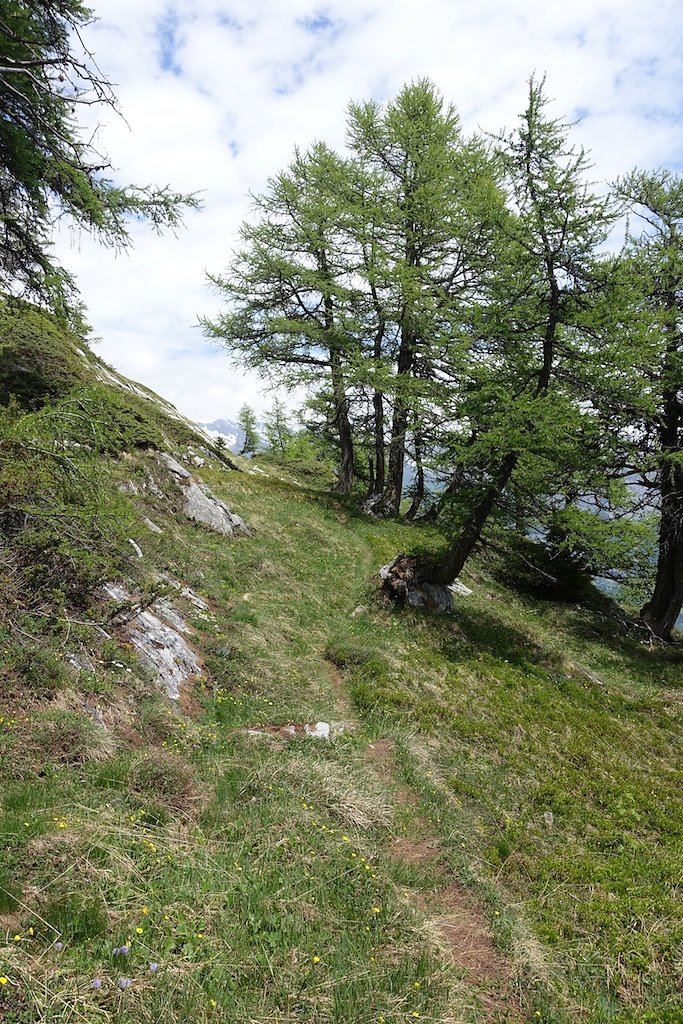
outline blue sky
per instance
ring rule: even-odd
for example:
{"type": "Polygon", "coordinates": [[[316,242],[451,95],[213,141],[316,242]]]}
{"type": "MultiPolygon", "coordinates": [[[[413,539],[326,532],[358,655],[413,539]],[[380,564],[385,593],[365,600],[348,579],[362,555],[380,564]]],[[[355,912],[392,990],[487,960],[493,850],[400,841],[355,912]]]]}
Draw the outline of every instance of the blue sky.
{"type": "Polygon", "coordinates": [[[206,285],[204,272],[225,269],[252,193],[289,162],[294,147],[319,139],[342,148],[349,100],[387,99],[413,78],[427,75],[458,108],[466,131],[510,128],[523,108],[529,75],[545,73],[555,115],[582,119],[574,139],[592,152],[595,180],[604,182],[635,167],[683,167],[683,6],[679,0],[597,0],[479,0],[373,0],[348,0],[320,5],[299,0],[235,0],[229,4],[207,0],[91,0],[98,22],[86,31],[85,41],[116,88],[125,121],[106,112],[92,113],[98,144],[109,152],[121,180],[202,192],[204,211],[189,216],[177,235],[158,236],[135,226],[135,251],[119,256],[64,228],[56,240],[62,260],[77,275],[103,357],[129,376],[160,392],[187,414],[201,420],[233,416],[246,400],[262,411],[269,403],[257,379],[231,368],[223,354],[209,347],[195,325],[197,315],[216,312],[219,302],[206,285]]]}

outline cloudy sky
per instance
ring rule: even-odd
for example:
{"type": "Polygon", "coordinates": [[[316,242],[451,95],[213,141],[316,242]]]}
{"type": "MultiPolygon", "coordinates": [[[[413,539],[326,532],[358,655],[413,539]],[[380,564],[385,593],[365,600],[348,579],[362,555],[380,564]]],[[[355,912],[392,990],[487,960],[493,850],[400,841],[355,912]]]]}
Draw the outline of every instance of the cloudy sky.
{"type": "Polygon", "coordinates": [[[134,250],[120,256],[64,229],[56,241],[63,264],[76,273],[102,357],[129,376],[155,389],[194,419],[234,418],[245,400],[262,413],[272,398],[255,379],[230,366],[225,354],[209,346],[196,325],[197,315],[217,312],[219,300],[206,286],[205,271],[224,271],[236,242],[239,224],[249,214],[249,193],[262,191],[268,177],[288,164],[294,148],[319,138],[341,149],[349,100],[387,100],[409,80],[427,75],[457,107],[466,130],[512,128],[525,104],[528,76],[545,73],[555,115],[581,120],[574,138],[592,152],[595,180],[608,181],[634,167],[683,167],[683,4],[674,0],[586,0],[349,0],[327,3],[310,0],[90,0],[98,20],[84,35],[104,74],[114,83],[125,120],[101,110],[97,144],[108,152],[120,182],[151,183],[202,193],[203,212],[189,214],[176,237],[134,227],[134,250]]]}

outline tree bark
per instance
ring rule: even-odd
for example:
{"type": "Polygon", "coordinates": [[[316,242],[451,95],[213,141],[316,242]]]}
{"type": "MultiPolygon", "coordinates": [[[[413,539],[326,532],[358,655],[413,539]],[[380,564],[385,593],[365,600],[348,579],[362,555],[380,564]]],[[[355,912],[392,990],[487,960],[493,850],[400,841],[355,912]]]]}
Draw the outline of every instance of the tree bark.
{"type": "Polygon", "coordinates": [[[410,507],[406,513],[405,518],[408,521],[413,521],[424,499],[425,488],[423,458],[423,451],[422,438],[416,421],[414,427],[414,445],[416,468],[416,478],[412,501],[410,507]]]}
{"type": "MultiPolygon", "coordinates": [[[[659,472],[661,507],[658,560],[655,587],[652,597],[641,610],[641,617],[658,637],[668,641],[683,604],[683,465],[680,460],[683,443],[683,406],[674,385],[664,391],[663,413],[659,429],[662,457],[659,472]]],[[[672,337],[667,349],[664,373],[671,380],[675,379],[671,363],[680,348],[680,340],[677,329],[677,319],[674,314],[671,321],[672,337]]],[[[670,310],[675,313],[676,307],[675,295],[669,297],[670,310]]]]}
{"type": "Polygon", "coordinates": [[[373,396],[374,422],[374,431],[375,465],[373,493],[381,494],[384,490],[386,478],[385,457],[384,412],[383,394],[376,390],[373,396]]]}
{"type": "Polygon", "coordinates": [[[659,546],[656,581],[653,595],[641,611],[641,617],[650,627],[655,635],[666,641],[670,641],[672,631],[683,606],[683,468],[677,467],[667,474],[668,480],[662,483],[662,506],[659,536],[659,546]]]}
{"type": "Polygon", "coordinates": [[[397,390],[394,403],[394,411],[392,421],[392,432],[389,450],[389,461],[386,487],[383,498],[384,510],[394,514],[398,513],[402,495],[405,455],[405,444],[408,422],[409,410],[408,405],[400,391],[402,379],[409,376],[413,366],[415,338],[412,331],[404,325],[401,330],[401,341],[397,363],[397,390]]]}
{"type": "Polygon", "coordinates": [[[450,584],[457,578],[480,537],[485,524],[500,498],[511,477],[519,458],[518,453],[512,452],[506,455],[499,468],[498,473],[481,500],[475,507],[469,519],[463,528],[456,543],[451,549],[448,554],[436,567],[430,578],[435,583],[450,584]]]}
{"type": "Polygon", "coordinates": [[[352,491],[354,475],[354,456],[352,432],[348,416],[348,402],[344,391],[340,367],[335,367],[335,360],[333,356],[332,365],[332,374],[334,401],[335,421],[339,438],[341,455],[340,460],[339,477],[336,489],[342,494],[350,495],[352,491]]]}

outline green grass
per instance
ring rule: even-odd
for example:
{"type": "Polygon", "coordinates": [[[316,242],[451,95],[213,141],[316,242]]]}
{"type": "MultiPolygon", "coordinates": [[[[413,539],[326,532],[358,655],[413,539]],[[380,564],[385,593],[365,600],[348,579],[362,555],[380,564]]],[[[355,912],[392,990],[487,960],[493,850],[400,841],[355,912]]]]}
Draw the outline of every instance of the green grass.
{"type": "MultiPolygon", "coordinates": [[[[13,1024],[78,1021],[351,1024],[539,1022],[543,1024],[681,1024],[680,976],[683,965],[681,730],[682,657],[680,647],[649,649],[602,611],[542,600],[502,583],[504,566],[483,555],[464,574],[473,591],[448,618],[388,606],[379,595],[376,570],[401,550],[437,550],[444,540],[436,530],[368,520],[350,503],[315,488],[311,474],[298,487],[270,463],[265,477],[227,471],[213,458],[201,476],[252,528],[252,538],[231,541],[187,522],[148,444],[169,426],[162,409],[148,415],[144,398],[123,409],[101,389],[88,399],[105,404],[110,427],[94,451],[74,454],[92,506],[84,521],[77,487],[59,507],[63,523],[86,522],[88,530],[71,541],[12,533],[0,559],[0,769],[0,999],[0,1020],[13,1024]],[[107,573],[126,577],[146,601],[166,592],[192,623],[207,673],[181,715],[155,690],[95,586],[107,573]],[[466,968],[438,929],[447,893],[461,886],[488,942],[494,939],[504,980],[466,968]],[[319,721],[337,723],[334,743],[248,735],[245,730],[319,721]],[[210,601],[214,618],[202,618],[160,574],[187,584],[210,601]],[[398,840],[437,851],[430,861],[397,856],[398,840]],[[83,713],[83,702],[100,706],[110,724],[106,734],[83,713]],[[98,530],[114,509],[119,520],[112,542],[98,542],[98,530]],[[88,656],[93,670],[73,670],[66,654],[88,656]],[[145,514],[164,531],[159,536],[140,524],[145,514]],[[145,557],[134,559],[126,537],[139,542],[145,557]],[[132,480],[138,493],[122,495],[117,487],[132,480]],[[386,741],[382,760],[370,755],[379,740],[386,741]],[[79,586],[80,607],[68,597],[79,586]]],[[[3,471],[19,493],[29,480],[6,461],[3,471]]],[[[22,427],[58,422],[52,406],[22,427]]]]}

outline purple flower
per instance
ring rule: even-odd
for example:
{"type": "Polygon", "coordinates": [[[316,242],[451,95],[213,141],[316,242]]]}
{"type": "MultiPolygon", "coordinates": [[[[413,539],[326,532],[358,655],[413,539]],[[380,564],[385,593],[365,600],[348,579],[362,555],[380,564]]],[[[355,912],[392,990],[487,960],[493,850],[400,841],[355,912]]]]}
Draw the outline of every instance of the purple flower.
{"type": "Polygon", "coordinates": [[[100,978],[94,978],[91,983],[91,988],[94,989],[100,989],[102,986],[102,982],[100,978]]]}
{"type": "Polygon", "coordinates": [[[150,963],[149,969],[151,974],[156,974],[159,966],[158,963],[152,962],[154,963],[150,963]]]}
{"type": "Polygon", "coordinates": [[[53,948],[58,952],[62,951],[63,947],[63,943],[60,941],[55,941],[53,944],[53,948]]]}
{"type": "Polygon", "coordinates": [[[123,946],[114,948],[112,952],[114,956],[119,955],[127,955],[129,952],[129,947],[125,945],[121,945],[123,946]]]}
{"type": "Polygon", "coordinates": [[[118,987],[122,990],[129,988],[133,983],[132,979],[127,977],[123,977],[118,980],[118,987]]]}

